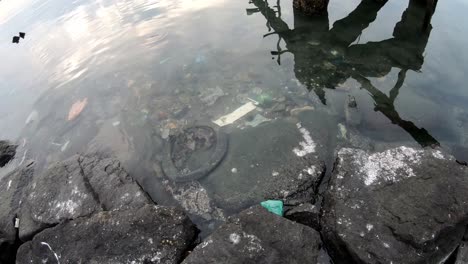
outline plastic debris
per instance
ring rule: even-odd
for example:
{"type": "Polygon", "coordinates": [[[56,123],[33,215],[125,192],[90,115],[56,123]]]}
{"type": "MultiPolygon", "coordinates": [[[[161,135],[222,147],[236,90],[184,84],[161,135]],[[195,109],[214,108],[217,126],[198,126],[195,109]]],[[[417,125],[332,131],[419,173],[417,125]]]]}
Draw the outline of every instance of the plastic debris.
{"type": "Polygon", "coordinates": [[[344,138],[342,139],[347,139],[346,133],[347,135],[347,130],[345,126],[343,124],[339,123],[338,125],[339,131],[339,137],[344,138]]]}
{"type": "Polygon", "coordinates": [[[247,126],[255,127],[265,122],[267,122],[271,120],[271,119],[266,118],[263,116],[259,114],[258,114],[256,115],[255,115],[254,119],[246,123],[247,126]]]}
{"type": "Polygon", "coordinates": [[[233,173],[237,173],[238,172],[237,168],[232,168],[231,171],[233,173]]]}
{"type": "Polygon", "coordinates": [[[357,108],[357,104],[356,100],[354,96],[348,95],[348,107],[353,108],[357,108]]]}
{"type": "Polygon", "coordinates": [[[68,116],[68,121],[70,121],[74,119],[79,116],[82,111],[83,111],[87,104],[88,99],[86,97],[85,99],[77,101],[71,106],[68,116]]]}
{"type": "Polygon", "coordinates": [[[14,226],[17,230],[20,226],[20,219],[19,218],[15,218],[14,226]]]}
{"type": "Polygon", "coordinates": [[[306,43],[312,46],[316,46],[320,45],[320,42],[316,41],[310,41],[306,43]]]}
{"type": "Polygon", "coordinates": [[[171,59],[170,57],[163,59],[159,62],[160,64],[161,65],[165,63],[171,59]]]}
{"type": "Polygon", "coordinates": [[[61,151],[64,152],[67,148],[70,142],[69,140],[63,144],[61,148],[61,151]]]}
{"type": "Polygon", "coordinates": [[[120,125],[120,121],[116,121],[111,124],[115,127],[120,125]]]}
{"type": "Polygon", "coordinates": [[[258,106],[259,104],[259,102],[253,99],[250,98],[246,98],[254,104],[254,105],[258,106]]]}
{"type": "Polygon", "coordinates": [[[217,86],[214,88],[209,88],[203,91],[200,96],[200,100],[204,103],[209,106],[213,105],[219,98],[225,95],[224,91],[219,87],[217,86]]]}
{"type": "Polygon", "coordinates": [[[33,122],[37,120],[39,115],[37,111],[35,110],[33,110],[29,115],[26,120],[25,123],[26,125],[33,122]]]}
{"type": "Polygon", "coordinates": [[[290,111],[290,112],[292,116],[297,116],[301,113],[305,111],[311,111],[315,109],[314,107],[310,106],[303,106],[305,107],[295,108],[290,111]]]}
{"type": "Polygon", "coordinates": [[[229,114],[221,117],[217,120],[213,121],[216,125],[221,126],[220,127],[228,125],[233,123],[247,114],[255,109],[256,109],[256,107],[252,102],[248,102],[229,114]]]}
{"type": "Polygon", "coordinates": [[[260,95],[259,95],[257,99],[258,103],[262,106],[268,107],[269,106],[273,103],[273,99],[270,95],[266,94],[262,94],[260,95]]]}
{"type": "Polygon", "coordinates": [[[346,124],[352,126],[357,126],[361,124],[362,118],[362,116],[357,106],[356,100],[353,96],[349,96],[345,103],[345,107],[344,111],[345,111],[346,124]]]}
{"type": "Polygon", "coordinates": [[[170,129],[168,128],[163,128],[161,132],[161,136],[164,140],[165,139],[169,138],[170,133],[170,129]]]}
{"type": "Polygon", "coordinates": [[[283,216],[283,202],[279,200],[269,200],[261,202],[261,206],[268,210],[270,212],[280,216],[283,216]]]}
{"type": "Polygon", "coordinates": [[[198,54],[195,59],[195,62],[198,64],[207,62],[206,61],[206,56],[202,54],[198,54]]]}

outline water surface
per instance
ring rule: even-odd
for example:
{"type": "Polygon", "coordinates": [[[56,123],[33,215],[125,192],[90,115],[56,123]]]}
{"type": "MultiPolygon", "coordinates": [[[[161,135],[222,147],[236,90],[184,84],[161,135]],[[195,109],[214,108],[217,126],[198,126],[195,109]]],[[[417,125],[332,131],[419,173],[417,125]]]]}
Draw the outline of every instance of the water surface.
{"type": "MultiPolygon", "coordinates": [[[[461,0],[440,1],[430,23],[423,24],[427,11],[415,1],[390,1],[384,5],[368,0],[330,1],[328,16],[309,18],[294,14],[291,1],[238,1],[184,0],[176,1],[136,0],[78,0],[65,3],[57,0],[21,1],[3,0],[0,6],[0,138],[14,140],[21,145],[16,165],[27,159],[36,159],[38,170],[56,162],[91,148],[112,150],[157,202],[164,204],[177,204],[164,183],[159,164],[167,154],[164,146],[170,131],[195,124],[206,124],[232,111],[253,99],[263,104],[254,113],[229,127],[229,132],[234,134],[249,126],[257,114],[266,119],[279,120],[288,118],[294,109],[310,107],[323,114],[311,121],[324,127],[332,124],[337,130],[330,130],[339,142],[342,128],[358,133],[370,145],[406,144],[420,146],[441,146],[461,160],[468,160],[468,50],[468,30],[464,25],[467,3],[461,0]],[[84,100],[86,104],[79,116],[72,120],[68,118],[71,105],[84,100]],[[20,31],[28,34],[17,44],[11,44],[11,38],[20,31]]],[[[332,158],[334,149],[327,155],[332,158]]]]}

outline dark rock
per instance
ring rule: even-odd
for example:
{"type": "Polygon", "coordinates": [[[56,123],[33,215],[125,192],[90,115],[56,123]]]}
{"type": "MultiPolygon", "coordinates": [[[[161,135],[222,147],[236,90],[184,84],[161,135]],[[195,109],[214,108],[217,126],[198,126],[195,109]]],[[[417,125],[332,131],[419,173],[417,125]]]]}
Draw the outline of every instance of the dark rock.
{"type": "Polygon", "coordinates": [[[317,263],[321,242],[319,233],[309,227],[293,222],[281,217],[268,212],[267,210],[259,206],[254,206],[242,212],[237,216],[231,218],[203,242],[197,246],[191,254],[184,260],[183,264],[210,263],[254,263],[258,264],[267,263],[271,264],[278,263],[317,263]]]}
{"type": "Polygon", "coordinates": [[[17,263],[123,263],[179,263],[192,243],[196,236],[196,229],[188,217],[180,209],[151,205],[147,205],[138,209],[101,212],[89,217],[79,218],[45,230],[34,236],[33,240],[22,245],[17,253],[17,263]]]}
{"type": "Polygon", "coordinates": [[[32,178],[33,172],[33,163],[27,161],[25,165],[0,178],[0,203],[0,263],[14,263],[17,248],[20,242],[17,237],[18,230],[15,227],[15,219],[19,212],[24,190],[25,188],[32,178]]]}
{"type": "Polygon", "coordinates": [[[119,161],[96,154],[76,155],[65,161],[57,163],[40,175],[35,175],[29,185],[25,199],[21,207],[20,217],[21,221],[19,236],[22,240],[26,240],[39,231],[46,227],[58,224],[64,221],[90,215],[97,212],[133,208],[138,208],[146,204],[152,203],[151,199],[142,191],[140,187],[121,166],[119,161]]]}
{"type": "Polygon", "coordinates": [[[315,229],[318,230],[320,229],[320,224],[319,220],[320,214],[320,210],[314,205],[310,203],[304,203],[289,210],[285,212],[285,217],[290,220],[293,221],[297,222],[301,224],[306,225],[315,229]]]}
{"type": "Polygon", "coordinates": [[[9,241],[6,239],[2,238],[0,233],[0,263],[5,264],[11,263],[15,263],[15,257],[18,246],[15,242],[9,241]]]}
{"type": "Polygon", "coordinates": [[[223,211],[215,206],[209,196],[206,190],[199,182],[195,181],[184,183],[180,183],[178,184],[168,180],[163,180],[162,184],[165,188],[173,197],[186,212],[192,216],[196,216],[208,221],[213,220],[217,220],[224,221],[225,217],[223,211]]]}
{"type": "Polygon", "coordinates": [[[14,224],[16,216],[20,213],[20,206],[25,195],[25,191],[27,186],[33,177],[34,169],[33,162],[28,162],[23,166],[22,166],[10,173],[0,179],[0,239],[4,239],[4,241],[12,242],[15,241],[16,235],[16,230],[14,224]]]}
{"type": "Polygon", "coordinates": [[[289,204],[293,202],[299,204],[313,201],[316,193],[316,189],[325,172],[325,162],[328,152],[332,149],[330,139],[336,129],[336,125],[326,125],[331,122],[324,120],[316,121],[324,115],[310,111],[300,113],[299,119],[278,120],[258,125],[254,128],[246,128],[242,130],[237,130],[230,134],[229,149],[222,163],[206,177],[200,180],[201,184],[207,189],[210,195],[218,206],[229,211],[237,211],[267,199],[273,199],[282,200],[289,204]]]}
{"type": "Polygon", "coordinates": [[[439,150],[400,147],[381,152],[370,153],[357,149],[343,149],[339,151],[335,167],[330,180],[329,188],[325,194],[322,218],[322,233],[330,253],[336,263],[438,263],[449,255],[459,244],[463,236],[468,216],[468,171],[466,167],[457,165],[454,158],[443,153],[439,150]]]}
{"type": "Polygon", "coordinates": [[[455,264],[467,264],[468,262],[468,243],[466,242],[462,242],[459,247],[458,250],[456,258],[455,264]]]}
{"type": "Polygon", "coordinates": [[[16,153],[16,151],[17,145],[14,145],[7,141],[0,140],[0,167],[2,167],[4,166],[13,159],[16,153]]]}

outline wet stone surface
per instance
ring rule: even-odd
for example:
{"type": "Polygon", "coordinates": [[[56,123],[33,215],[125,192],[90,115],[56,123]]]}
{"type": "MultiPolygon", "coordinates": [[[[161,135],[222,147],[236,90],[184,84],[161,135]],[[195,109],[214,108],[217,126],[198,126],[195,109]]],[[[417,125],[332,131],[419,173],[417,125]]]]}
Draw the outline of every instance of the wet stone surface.
{"type": "Polygon", "coordinates": [[[317,263],[321,242],[319,233],[311,228],[296,223],[268,212],[267,210],[259,206],[254,206],[232,217],[224,224],[197,246],[191,254],[184,260],[183,264],[208,263],[296,263],[317,263]]]}
{"type": "Polygon", "coordinates": [[[218,206],[229,211],[236,211],[267,199],[279,199],[291,204],[297,204],[313,201],[317,187],[321,180],[325,171],[325,162],[329,148],[332,145],[334,126],[319,125],[310,120],[319,115],[313,112],[303,114],[302,119],[277,120],[263,124],[256,127],[233,132],[230,136],[230,147],[224,160],[219,167],[199,182],[208,190],[210,195],[218,206]]]}
{"type": "Polygon", "coordinates": [[[158,263],[175,264],[180,262],[196,236],[196,228],[182,211],[178,209],[153,205],[146,205],[138,209],[120,210],[109,212],[99,212],[90,217],[76,219],[45,230],[37,235],[30,241],[21,246],[17,255],[17,263],[117,263],[158,263]]]}
{"type": "Polygon", "coordinates": [[[357,149],[341,149],[338,153],[337,162],[330,180],[330,185],[325,194],[323,212],[321,222],[323,235],[330,253],[338,263],[354,262],[359,263],[380,263],[384,262],[403,263],[436,262],[443,260],[457,247],[461,240],[467,223],[468,215],[468,171],[466,167],[458,165],[454,158],[439,150],[400,147],[372,153],[357,149]]]}
{"type": "Polygon", "coordinates": [[[0,141],[0,167],[3,167],[15,157],[16,151],[17,146],[7,141],[1,140],[0,141]]]}
{"type": "Polygon", "coordinates": [[[7,192],[2,192],[2,200],[7,209],[2,211],[3,215],[2,220],[8,228],[10,236],[13,232],[12,226],[15,215],[20,219],[19,236],[23,241],[29,239],[36,233],[49,226],[80,217],[87,216],[100,211],[134,208],[138,208],[144,205],[153,203],[149,197],[121,166],[119,161],[96,153],[84,155],[77,155],[67,160],[55,164],[41,174],[33,174],[33,164],[2,179],[1,184],[6,186],[7,192]]]}

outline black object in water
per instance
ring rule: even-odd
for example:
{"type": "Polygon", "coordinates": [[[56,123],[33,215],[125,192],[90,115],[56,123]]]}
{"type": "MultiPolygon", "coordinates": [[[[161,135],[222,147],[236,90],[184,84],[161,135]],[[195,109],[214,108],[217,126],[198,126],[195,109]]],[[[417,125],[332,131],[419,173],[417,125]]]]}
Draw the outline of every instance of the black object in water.
{"type": "Polygon", "coordinates": [[[166,177],[176,182],[183,182],[195,180],[198,180],[206,176],[217,167],[224,158],[228,147],[228,135],[222,131],[218,131],[208,126],[194,126],[186,129],[179,134],[170,137],[166,155],[162,163],[162,168],[166,177]],[[198,156],[205,151],[212,151],[208,161],[202,162],[199,167],[195,169],[191,169],[185,166],[191,156],[198,156]]]}

